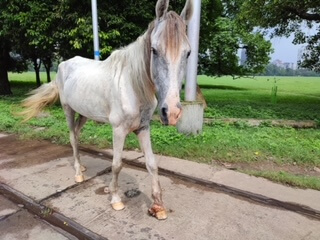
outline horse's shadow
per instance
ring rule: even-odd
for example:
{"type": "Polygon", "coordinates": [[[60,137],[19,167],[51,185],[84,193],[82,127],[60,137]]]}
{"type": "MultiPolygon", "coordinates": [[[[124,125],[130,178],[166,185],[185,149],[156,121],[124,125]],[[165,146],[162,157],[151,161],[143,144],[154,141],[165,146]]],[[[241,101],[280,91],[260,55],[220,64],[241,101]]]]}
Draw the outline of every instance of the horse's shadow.
{"type": "MultiPolygon", "coordinates": [[[[124,168],[119,175],[119,183],[118,181],[119,189],[119,194],[125,206],[126,206],[125,211],[130,211],[130,215],[134,215],[138,211],[143,212],[147,212],[147,209],[152,205],[151,192],[151,187],[150,185],[151,179],[150,175],[146,172],[141,171],[137,170],[133,172],[132,170],[127,171],[126,172],[124,168]],[[148,188],[150,188],[150,193],[148,193],[148,188]],[[140,171],[137,174],[136,171],[140,171]]],[[[111,174],[106,176],[106,187],[108,187],[110,183],[111,179],[111,174]]],[[[97,189],[95,193],[100,194],[107,195],[107,193],[103,193],[103,189],[97,189]]],[[[109,192],[108,197],[108,201],[111,201],[111,195],[109,192]]]]}

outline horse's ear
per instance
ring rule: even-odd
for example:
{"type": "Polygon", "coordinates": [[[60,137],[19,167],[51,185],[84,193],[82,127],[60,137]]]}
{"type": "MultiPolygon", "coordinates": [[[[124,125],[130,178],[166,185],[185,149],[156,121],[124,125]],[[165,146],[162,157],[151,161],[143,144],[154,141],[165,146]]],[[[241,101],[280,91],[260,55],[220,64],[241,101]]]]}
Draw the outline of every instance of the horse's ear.
{"type": "Polygon", "coordinates": [[[169,0],[158,0],[156,6],[156,15],[157,19],[163,18],[167,12],[169,4],[169,0]]]}
{"type": "Polygon", "coordinates": [[[185,22],[187,25],[192,16],[193,12],[193,0],[187,0],[185,6],[180,15],[185,22]]]}

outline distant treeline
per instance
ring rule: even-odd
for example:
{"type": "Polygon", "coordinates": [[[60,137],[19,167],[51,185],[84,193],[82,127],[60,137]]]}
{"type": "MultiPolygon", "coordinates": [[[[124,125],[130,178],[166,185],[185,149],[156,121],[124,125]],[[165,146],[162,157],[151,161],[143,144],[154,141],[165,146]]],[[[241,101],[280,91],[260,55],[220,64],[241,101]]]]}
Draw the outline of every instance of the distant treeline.
{"type": "Polygon", "coordinates": [[[265,72],[262,74],[260,75],[265,76],[309,76],[311,77],[320,76],[320,73],[318,73],[314,71],[306,69],[301,69],[303,68],[296,69],[286,68],[280,67],[274,64],[269,64],[266,68],[265,72]]]}
{"type": "MultiPolygon", "coordinates": [[[[264,76],[306,76],[315,77],[319,76],[320,78],[320,73],[306,69],[296,69],[286,68],[280,67],[274,64],[269,64],[266,68],[265,72],[259,75],[264,76]]],[[[51,71],[52,71],[56,72],[58,67],[59,62],[60,61],[56,60],[52,63],[51,71]]],[[[34,71],[34,67],[32,63],[30,62],[29,61],[28,67],[28,71],[34,71]]],[[[41,63],[40,72],[46,72],[45,67],[41,63]]]]}

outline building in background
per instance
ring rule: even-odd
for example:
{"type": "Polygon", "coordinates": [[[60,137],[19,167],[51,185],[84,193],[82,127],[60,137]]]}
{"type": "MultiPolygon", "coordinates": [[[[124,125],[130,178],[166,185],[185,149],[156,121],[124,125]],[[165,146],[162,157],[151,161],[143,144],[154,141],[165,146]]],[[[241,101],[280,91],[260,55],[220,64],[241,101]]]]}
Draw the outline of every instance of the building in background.
{"type": "Polygon", "coordinates": [[[272,64],[277,65],[275,66],[280,67],[286,69],[291,69],[295,70],[297,68],[296,66],[298,65],[292,62],[282,62],[281,60],[277,59],[273,61],[272,64]]]}
{"type": "Polygon", "coordinates": [[[247,50],[244,46],[241,51],[240,60],[240,65],[242,66],[246,64],[247,58],[247,50]]]}

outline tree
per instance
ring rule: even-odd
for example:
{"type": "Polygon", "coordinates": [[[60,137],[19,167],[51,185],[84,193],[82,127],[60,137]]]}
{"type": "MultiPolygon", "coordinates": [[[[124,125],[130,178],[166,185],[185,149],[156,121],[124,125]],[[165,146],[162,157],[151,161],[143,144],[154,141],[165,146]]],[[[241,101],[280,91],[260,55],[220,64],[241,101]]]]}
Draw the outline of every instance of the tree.
{"type": "Polygon", "coordinates": [[[0,2],[0,26],[1,24],[0,33],[0,95],[8,95],[12,94],[10,83],[8,77],[8,71],[21,71],[26,69],[25,59],[15,52],[13,48],[15,39],[19,39],[18,30],[20,26],[18,21],[16,21],[15,15],[11,14],[12,10],[17,9],[18,0],[4,0],[0,2]]]}
{"type": "Polygon", "coordinates": [[[202,0],[201,34],[200,39],[200,56],[199,60],[201,73],[209,75],[232,75],[234,76],[251,75],[259,73],[263,71],[270,60],[269,55],[272,50],[271,47],[271,43],[263,38],[263,35],[258,32],[254,32],[253,29],[248,27],[240,22],[236,21],[237,17],[240,13],[239,8],[232,6],[228,0],[202,0]],[[241,49],[246,49],[246,61],[244,65],[239,64],[239,56],[238,51],[241,49]]]}
{"type": "Polygon", "coordinates": [[[0,82],[5,82],[7,87],[9,83],[7,76],[8,70],[16,70],[13,59],[8,57],[10,52],[14,52],[17,53],[24,64],[22,65],[26,66],[26,62],[29,58],[33,62],[36,74],[37,85],[40,86],[40,77],[39,72],[41,60],[40,62],[39,59],[45,59],[47,63],[49,58],[51,58],[54,51],[54,41],[51,36],[54,16],[51,11],[54,1],[48,0],[44,1],[35,0],[23,1],[14,0],[10,1],[2,1],[0,4],[0,21],[3,27],[2,31],[0,32],[2,55],[0,62],[1,72],[0,82]]]}
{"type": "Polygon", "coordinates": [[[0,38],[0,95],[11,95],[12,93],[8,77],[8,71],[9,67],[8,63],[10,62],[10,54],[9,56],[10,49],[9,45],[6,40],[0,38]]]}
{"type": "MultiPolygon", "coordinates": [[[[0,22],[3,26],[0,31],[1,51],[0,63],[2,72],[0,78],[7,80],[1,82],[9,83],[7,76],[8,67],[5,63],[11,51],[21,55],[23,60],[31,60],[34,64],[38,85],[40,84],[39,71],[39,64],[43,63],[47,71],[48,81],[50,81],[50,68],[55,57],[66,59],[77,55],[92,58],[93,54],[91,8],[90,0],[30,0],[26,1],[14,0],[2,0],[0,4],[0,22]]],[[[235,20],[240,11],[229,8],[228,0],[203,0],[200,45],[200,68],[203,73],[210,75],[219,75],[226,74],[235,75],[252,74],[262,70],[268,60],[267,56],[270,51],[270,44],[263,39],[259,33],[252,33],[252,29],[244,27],[235,20]],[[248,57],[245,65],[240,66],[237,54],[238,48],[246,48],[248,57]]],[[[154,18],[154,8],[156,0],[143,0],[137,1],[125,0],[98,1],[99,28],[100,46],[102,59],[106,58],[113,50],[128,44],[133,41],[147,29],[148,25],[154,18]]],[[[182,10],[186,0],[171,0],[171,7],[178,12],[182,10]]]]}
{"type": "MultiPolygon", "coordinates": [[[[154,17],[154,8],[156,1],[140,0],[141,1],[121,0],[112,0],[108,1],[98,1],[98,15],[101,58],[104,59],[115,49],[127,45],[133,41],[147,29],[149,23],[154,17]]],[[[93,54],[93,45],[91,9],[90,1],[84,0],[71,0],[67,1],[63,0],[59,0],[55,11],[60,21],[55,33],[57,36],[59,44],[57,49],[59,54],[63,58],[69,58],[77,55],[92,58],[93,54]]]]}
{"type": "Polygon", "coordinates": [[[293,33],[294,37],[293,44],[308,44],[303,55],[299,66],[320,72],[320,63],[319,59],[320,55],[320,28],[319,24],[320,20],[320,4],[319,0],[309,1],[311,0],[287,0],[277,1],[255,0],[230,0],[230,2],[240,2],[240,13],[238,20],[251,27],[258,27],[266,30],[264,34],[268,34],[271,30],[271,37],[277,36],[281,37],[283,36],[288,37],[293,33]],[[316,34],[308,34],[305,28],[314,29],[316,34]]]}
{"type": "Polygon", "coordinates": [[[12,27],[12,24],[6,10],[10,7],[8,1],[1,1],[0,4],[0,25],[2,26],[0,30],[0,95],[8,95],[12,94],[12,93],[8,77],[8,74],[10,58],[11,44],[10,39],[12,38],[13,32],[11,31],[12,27]]]}
{"type": "Polygon", "coordinates": [[[20,21],[20,30],[19,28],[20,36],[16,48],[26,59],[30,59],[32,61],[36,75],[37,87],[41,84],[39,71],[42,63],[44,64],[47,74],[47,81],[50,82],[50,68],[51,68],[57,41],[53,33],[58,24],[58,20],[54,11],[52,11],[56,5],[56,1],[50,0],[43,1],[41,0],[30,0],[21,4],[18,11],[11,13],[15,14],[15,18],[20,21]]]}

